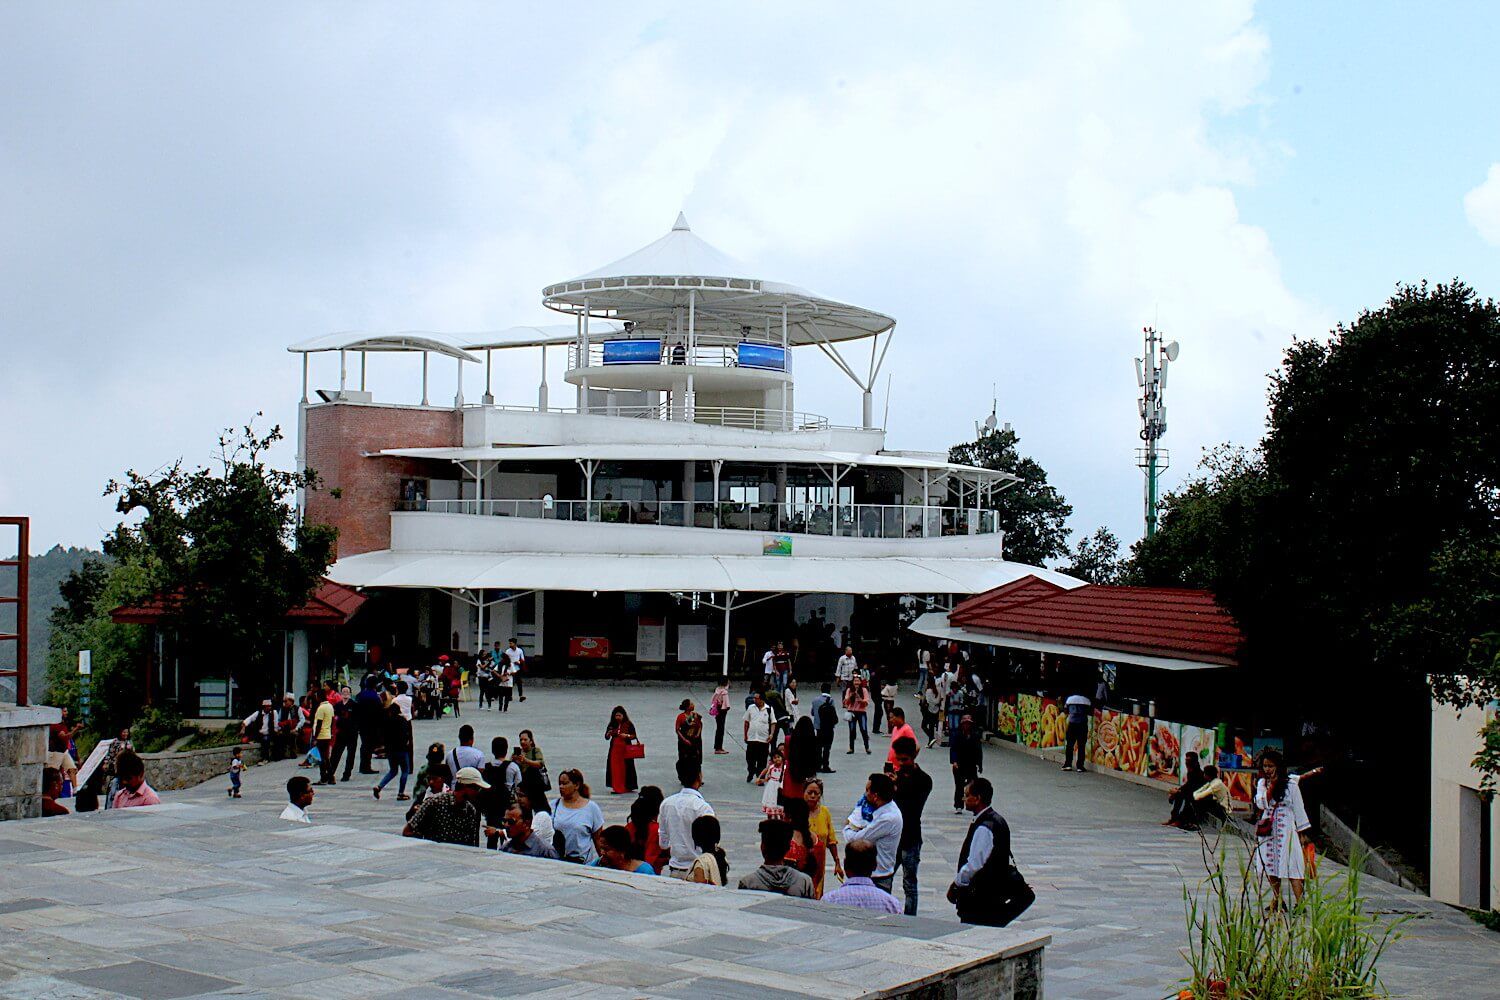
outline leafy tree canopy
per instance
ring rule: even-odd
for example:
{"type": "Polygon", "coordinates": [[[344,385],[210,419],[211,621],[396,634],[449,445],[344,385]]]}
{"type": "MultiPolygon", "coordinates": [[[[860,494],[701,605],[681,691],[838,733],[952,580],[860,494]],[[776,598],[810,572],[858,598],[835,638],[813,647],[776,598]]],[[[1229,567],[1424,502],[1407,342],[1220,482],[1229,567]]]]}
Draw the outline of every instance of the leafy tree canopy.
{"type": "Polygon", "coordinates": [[[298,490],[318,488],[316,472],[288,473],[267,466],[265,453],[283,437],[278,427],[262,435],[249,425],[220,436],[217,467],[188,470],[179,461],[160,473],[145,475],[132,470],[106,487],[122,515],[143,514],[136,524],[122,523],[105,542],[105,552],[118,561],[142,570],[154,590],[171,596],[166,626],[175,631],[186,649],[211,655],[246,683],[258,682],[266,671],[260,655],[286,612],[308,599],[331,561],[336,531],[328,526],[298,524],[295,503],[298,490]]]}
{"type": "MultiPolygon", "coordinates": [[[[1004,548],[1006,558],[1033,565],[1039,565],[1069,555],[1066,521],[1073,509],[1058,490],[1047,482],[1047,473],[1036,461],[1018,453],[1018,436],[1011,429],[1003,427],[991,432],[983,433],[973,442],[955,446],[948,452],[950,462],[1012,473],[1019,481],[993,495],[1000,526],[1005,533],[1004,548]]],[[[956,496],[950,495],[950,503],[956,502],[956,496]]]]}
{"type": "Polygon", "coordinates": [[[1127,561],[1121,556],[1118,538],[1107,528],[1101,526],[1091,535],[1081,540],[1071,554],[1070,563],[1062,568],[1063,572],[1095,585],[1116,585],[1124,582],[1127,561]]]}

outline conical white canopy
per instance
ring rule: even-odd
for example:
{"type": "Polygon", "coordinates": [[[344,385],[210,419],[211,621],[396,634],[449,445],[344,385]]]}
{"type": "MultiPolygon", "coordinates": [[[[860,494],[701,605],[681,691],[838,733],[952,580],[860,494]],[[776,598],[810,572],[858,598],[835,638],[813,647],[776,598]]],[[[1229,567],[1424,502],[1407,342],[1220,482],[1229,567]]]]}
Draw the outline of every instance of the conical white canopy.
{"type": "Polygon", "coordinates": [[[892,328],[896,321],[883,314],[823,298],[794,285],[756,278],[754,269],[719,250],[693,233],[684,214],[680,212],[670,232],[631,254],[577,278],[544,288],[544,305],[558,311],[627,320],[646,330],[665,329],[691,301],[696,329],[734,334],[747,327],[758,334],[768,331],[779,340],[784,309],[789,342],[793,345],[834,342],[876,335],[892,328]]]}

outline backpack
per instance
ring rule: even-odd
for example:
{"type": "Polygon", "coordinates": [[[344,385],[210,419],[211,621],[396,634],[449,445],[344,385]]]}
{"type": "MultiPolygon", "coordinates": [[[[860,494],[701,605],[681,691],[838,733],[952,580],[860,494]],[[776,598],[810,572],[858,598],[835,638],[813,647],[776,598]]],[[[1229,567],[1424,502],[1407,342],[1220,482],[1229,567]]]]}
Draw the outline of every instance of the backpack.
{"type": "Polygon", "coordinates": [[[838,712],[833,703],[831,698],[820,701],[818,708],[818,721],[820,729],[831,729],[837,726],[838,720],[838,712]]]}

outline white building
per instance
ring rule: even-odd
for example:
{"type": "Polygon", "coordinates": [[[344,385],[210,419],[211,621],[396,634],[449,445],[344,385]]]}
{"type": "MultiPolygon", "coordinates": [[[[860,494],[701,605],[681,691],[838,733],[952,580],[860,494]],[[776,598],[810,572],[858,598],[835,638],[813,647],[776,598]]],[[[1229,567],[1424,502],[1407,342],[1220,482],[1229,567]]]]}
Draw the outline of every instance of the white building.
{"type": "Polygon", "coordinates": [[[1451,706],[1433,702],[1431,729],[1430,893],[1433,898],[1463,907],[1488,909],[1500,907],[1500,844],[1495,835],[1500,823],[1500,802],[1481,793],[1481,774],[1471,763],[1480,749],[1479,730],[1486,720],[1495,718],[1496,704],[1484,710],[1470,706],[1459,713],[1451,706]]]}
{"type": "Polygon", "coordinates": [[[513,635],[552,664],[598,658],[604,651],[616,665],[730,662],[776,637],[791,639],[791,620],[815,616],[825,633],[847,626],[861,596],[913,594],[924,608],[1047,570],[1006,562],[991,498],[1011,482],[1006,474],[948,463],[943,452],[892,452],[875,424],[871,394],[894,334],[895,321],[885,315],[770,281],[695,236],[681,215],[669,233],[626,258],[543,290],[543,305],[571,319],[561,327],[523,327],[492,335],[335,334],[289,348],[304,355],[298,461],[320,472],[326,488],[306,498],[305,517],[340,527],[339,558],[328,575],[384,601],[389,634],[373,640],[466,651],[513,635]],[[819,357],[846,374],[863,398],[861,426],[837,426],[795,394],[795,368],[819,357]],[[419,353],[423,372],[421,403],[378,402],[366,385],[363,360],[349,355],[386,350],[419,353]],[[496,405],[496,375],[514,385],[518,372],[541,373],[535,406],[496,405]],[[434,406],[427,389],[431,358],[453,359],[459,370],[457,398],[434,406]],[[311,395],[309,354],[337,352],[339,387],[311,395]],[[546,383],[549,351],[565,353],[571,406],[554,406],[546,383]],[[485,391],[477,403],[463,398],[464,366],[482,367],[485,391]],[[350,361],[360,361],[359,389],[351,387],[350,361]]]}

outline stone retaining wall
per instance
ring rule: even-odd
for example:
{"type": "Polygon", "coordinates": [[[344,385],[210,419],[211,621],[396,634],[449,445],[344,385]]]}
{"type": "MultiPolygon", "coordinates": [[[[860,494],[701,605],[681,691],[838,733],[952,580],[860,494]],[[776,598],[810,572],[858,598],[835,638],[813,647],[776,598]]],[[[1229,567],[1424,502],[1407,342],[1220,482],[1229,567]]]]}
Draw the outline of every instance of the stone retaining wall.
{"type": "MultiPolygon", "coordinates": [[[[226,789],[229,764],[235,745],[184,751],[153,753],[143,753],[139,755],[145,764],[147,783],[158,791],[174,790],[192,787],[216,777],[224,778],[226,789]]],[[[243,744],[243,758],[247,766],[261,762],[259,745],[243,744]]]]}
{"type": "Polygon", "coordinates": [[[44,707],[21,707],[0,705],[0,820],[33,818],[41,815],[41,779],[46,760],[48,725],[62,721],[59,709],[44,707]]]}

